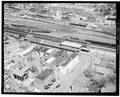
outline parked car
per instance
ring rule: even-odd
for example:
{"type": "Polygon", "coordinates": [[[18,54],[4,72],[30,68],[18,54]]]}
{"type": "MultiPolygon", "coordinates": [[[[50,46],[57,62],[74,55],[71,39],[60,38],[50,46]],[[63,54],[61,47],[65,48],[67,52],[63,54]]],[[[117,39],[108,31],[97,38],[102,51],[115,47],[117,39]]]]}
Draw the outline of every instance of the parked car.
{"type": "Polygon", "coordinates": [[[56,88],[60,87],[60,85],[59,83],[56,87],[56,88]]]}
{"type": "Polygon", "coordinates": [[[53,77],[52,82],[56,82],[56,78],[54,78],[53,77]]]}
{"type": "Polygon", "coordinates": [[[50,86],[46,85],[45,84],[44,89],[48,90],[50,88],[48,87],[50,86]]]}
{"type": "Polygon", "coordinates": [[[48,86],[54,85],[53,84],[53,83],[49,83],[48,86]]]}

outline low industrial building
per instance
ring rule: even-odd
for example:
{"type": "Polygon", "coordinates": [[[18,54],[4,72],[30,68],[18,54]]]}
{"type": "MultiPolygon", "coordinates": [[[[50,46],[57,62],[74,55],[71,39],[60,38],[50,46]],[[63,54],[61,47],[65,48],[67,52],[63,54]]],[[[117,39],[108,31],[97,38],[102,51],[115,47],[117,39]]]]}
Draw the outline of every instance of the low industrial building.
{"type": "Polygon", "coordinates": [[[111,25],[115,26],[116,24],[116,17],[114,17],[106,16],[105,19],[105,24],[110,25],[111,25]]]}
{"type": "Polygon", "coordinates": [[[50,48],[44,47],[45,48],[40,51],[45,54],[49,49],[50,48]]]}
{"type": "Polygon", "coordinates": [[[70,85],[70,90],[73,92],[79,92],[85,88],[86,88],[86,87],[90,80],[88,80],[90,79],[84,76],[82,76],[79,74],[73,81],[71,87],[70,85]]]}
{"type": "Polygon", "coordinates": [[[66,75],[70,73],[77,65],[77,64],[79,61],[79,55],[78,54],[74,52],[75,53],[73,53],[69,56],[68,57],[63,63],[59,66],[60,72],[66,75]]]}
{"type": "Polygon", "coordinates": [[[91,65],[94,70],[104,75],[109,74],[113,74],[114,72],[115,67],[116,68],[115,60],[105,58],[99,57],[97,58],[96,58],[92,65],[91,65]]]}
{"type": "Polygon", "coordinates": [[[22,51],[18,53],[19,56],[24,57],[24,55],[25,55],[34,49],[36,46],[32,46],[28,48],[27,49],[22,51]]]}
{"type": "Polygon", "coordinates": [[[46,61],[46,65],[49,67],[55,66],[53,65],[59,66],[60,63],[66,59],[68,55],[67,52],[63,51],[64,50],[60,50],[57,52],[52,56],[50,56],[52,57],[47,60],[46,61]]]}
{"type": "Polygon", "coordinates": [[[88,87],[88,91],[91,92],[95,92],[99,93],[101,89],[101,88],[94,86],[96,85],[89,84],[88,87]]]}
{"type": "Polygon", "coordinates": [[[108,83],[106,86],[107,87],[102,87],[101,92],[104,93],[111,93],[116,92],[116,86],[108,83]]]}
{"type": "Polygon", "coordinates": [[[109,74],[107,75],[112,74],[113,74],[113,70],[106,68],[98,66],[92,65],[92,68],[96,71],[104,75],[109,74]]]}
{"type": "Polygon", "coordinates": [[[65,59],[68,58],[68,53],[67,52],[63,52],[60,57],[59,56],[56,60],[56,65],[57,67],[61,65],[59,64],[62,64],[62,61],[63,63],[65,59]]]}
{"type": "Polygon", "coordinates": [[[34,87],[39,90],[41,91],[45,91],[44,86],[48,84],[49,84],[53,77],[55,77],[54,72],[54,70],[50,69],[46,68],[48,69],[46,69],[43,71],[37,76],[36,77],[34,83],[34,87]]]}
{"type": "Polygon", "coordinates": [[[47,55],[43,58],[46,60],[48,60],[50,58],[59,51],[58,49],[54,49],[53,51],[53,49],[49,49],[46,53],[47,55]]]}

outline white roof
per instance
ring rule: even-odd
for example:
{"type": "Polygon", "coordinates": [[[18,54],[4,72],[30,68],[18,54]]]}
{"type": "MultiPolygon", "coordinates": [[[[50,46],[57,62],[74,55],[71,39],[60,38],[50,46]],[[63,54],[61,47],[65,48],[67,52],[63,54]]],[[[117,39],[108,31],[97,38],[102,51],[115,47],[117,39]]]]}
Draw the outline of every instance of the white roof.
{"type": "Polygon", "coordinates": [[[29,47],[29,48],[25,50],[20,52],[19,54],[20,56],[24,56],[26,53],[30,52],[33,48],[34,47],[36,46],[33,46],[29,47]]]}
{"type": "Polygon", "coordinates": [[[25,71],[29,69],[31,67],[28,65],[24,67],[20,70],[15,70],[14,73],[15,74],[22,77],[24,75],[25,71]]]}
{"type": "Polygon", "coordinates": [[[87,50],[91,50],[90,49],[83,47],[81,47],[81,49],[87,50]]]}
{"type": "Polygon", "coordinates": [[[77,43],[65,41],[60,44],[70,46],[74,47],[79,48],[83,45],[77,43]]]}
{"type": "Polygon", "coordinates": [[[51,48],[45,53],[51,53],[54,49],[55,48],[51,48]]]}
{"type": "Polygon", "coordinates": [[[33,91],[37,92],[41,92],[41,91],[35,88],[33,91]]]}
{"type": "Polygon", "coordinates": [[[50,63],[54,60],[55,60],[55,57],[52,57],[50,58],[45,62],[50,63]]]}
{"type": "Polygon", "coordinates": [[[8,60],[4,60],[4,64],[8,63],[8,60]]]}

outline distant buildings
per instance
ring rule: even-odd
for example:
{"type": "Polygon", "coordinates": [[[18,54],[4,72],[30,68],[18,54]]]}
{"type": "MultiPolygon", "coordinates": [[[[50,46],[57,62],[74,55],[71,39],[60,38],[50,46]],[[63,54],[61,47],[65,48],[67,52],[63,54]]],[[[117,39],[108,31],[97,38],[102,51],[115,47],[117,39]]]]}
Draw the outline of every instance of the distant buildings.
{"type": "Polygon", "coordinates": [[[102,24],[111,26],[115,26],[116,24],[116,17],[114,16],[107,16],[103,17],[100,17],[96,18],[96,22],[102,24]]]}
{"type": "Polygon", "coordinates": [[[116,17],[106,16],[105,19],[105,24],[110,25],[111,25],[115,26],[116,24],[116,17]]]}
{"type": "Polygon", "coordinates": [[[60,20],[61,20],[62,14],[60,10],[58,10],[56,11],[56,15],[55,19],[60,20]]]}

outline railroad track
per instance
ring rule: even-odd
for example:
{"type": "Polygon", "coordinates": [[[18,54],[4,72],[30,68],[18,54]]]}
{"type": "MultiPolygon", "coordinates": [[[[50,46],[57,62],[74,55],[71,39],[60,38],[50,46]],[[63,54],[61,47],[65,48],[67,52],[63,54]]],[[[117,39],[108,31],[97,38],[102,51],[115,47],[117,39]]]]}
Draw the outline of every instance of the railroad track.
{"type": "MultiPolygon", "coordinates": [[[[23,37],[24,37],[28,34],[32,34],[35,38],[45,39],[48,40],[46,39],[57,42],[59,42],[57,41],[54,40],[58,40],[57,39],[59,40],[60,43],[60,41],[64,41],[67,39],[60,38],[59,39],[58,38],[51,36],[49,36],[41,34],[35,32],[31,32],[23,30],[10,28],[4,28],[4,32],[10,33],[13,34],[18,34],[23,37]]],[[[86,42],[90,42],[91,43],[91,47],[96,48],[100,48],[101,47],[109,50],[110,49],[115,50],[116,49],[116,45],[114,44],[105,43],[93,41],[91,40],[85,40],[86,42]]],[[[68,38],[67,41],[71,41],[81,43],[78,41],[76,41],[69,39],[68,38]]]]}

